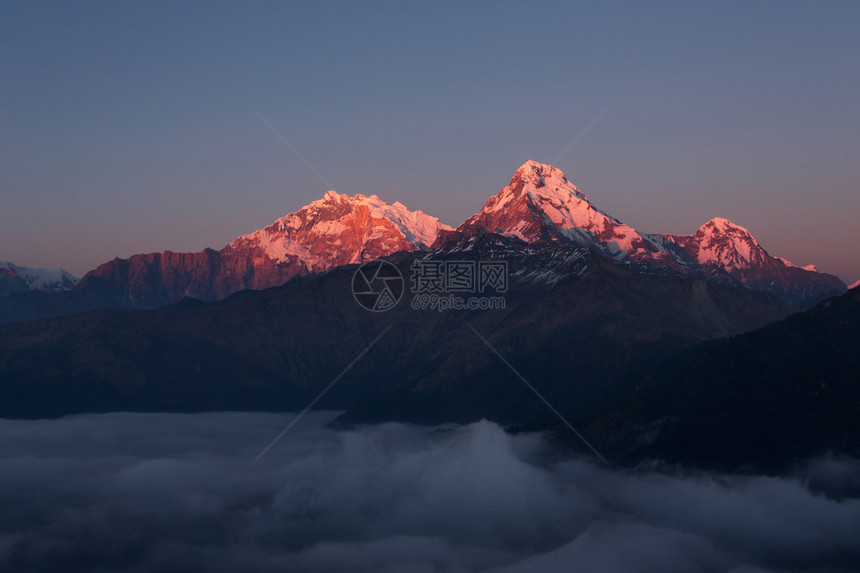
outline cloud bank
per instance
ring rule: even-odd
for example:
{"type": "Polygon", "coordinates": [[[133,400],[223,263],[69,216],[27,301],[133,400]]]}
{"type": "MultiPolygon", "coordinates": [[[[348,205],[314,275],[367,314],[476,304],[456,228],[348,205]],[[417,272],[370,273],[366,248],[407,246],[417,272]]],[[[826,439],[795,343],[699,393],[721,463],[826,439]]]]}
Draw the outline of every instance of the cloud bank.
{"type": "Polygon", "coordinates": [[[331,414],[311,413],[255,466],[249,463],[289,419],[274,414],[221,413],[213,414],[114,414],[81,416],[49,421],[0,421],[0,571],[181,571],[524,572],[587,571],[680,572],[843,571],[860,569],[860,465],[856,460],[827,458],[808,465],[791,477],[731,476],[651,469],[613,471],[553,451],[539,435],[509,435],[493,423],[430,429],[391,424],[341,432],[324,427],[331,414]]]}

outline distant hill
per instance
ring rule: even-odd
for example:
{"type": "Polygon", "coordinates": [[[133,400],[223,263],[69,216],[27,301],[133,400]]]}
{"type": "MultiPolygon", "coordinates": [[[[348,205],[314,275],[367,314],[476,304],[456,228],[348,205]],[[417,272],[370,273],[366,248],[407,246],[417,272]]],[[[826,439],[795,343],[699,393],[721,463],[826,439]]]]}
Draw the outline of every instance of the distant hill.
{"type": "Polygon", "coordinates": [[[825,453],[829,451],[860,454],[860,289],[855,288],[843,295],[823,302],[813,309],[749,333],[695,348],[684,355],[640,377],[640,386],[623,406],[602,417],[588,429],[591,437],[634,460],[650,456],[713,467],[782,466],[798,458],[825,453]]]}

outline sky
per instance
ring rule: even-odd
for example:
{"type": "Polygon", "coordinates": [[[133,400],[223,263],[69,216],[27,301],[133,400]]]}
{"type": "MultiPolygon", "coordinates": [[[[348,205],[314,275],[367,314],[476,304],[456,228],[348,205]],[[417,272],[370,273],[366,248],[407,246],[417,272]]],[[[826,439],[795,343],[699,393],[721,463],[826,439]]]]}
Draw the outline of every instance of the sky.
{"type": "Polygon", "coordinates": [[[518,166],[529,159],[555,164],[601,209],[646,233],[690,233],[717,215],[749,228],[769,253],[837,275],[850,284],[860,277],[860,105],[860,2],[432,2],[102,2],[70,3],[1,1],[0,20],[0,259],[32,267],[63,267],[79,276],[111,258],[164,250],[189,251],[221,246],[321,197],[326,189],[315,170],[339,192],[372,194],[422,210],[456,226],[507,183],[518,166]],[[278,129],[315,169],[309,168],[265,126],[258,113],[278,129]]]}

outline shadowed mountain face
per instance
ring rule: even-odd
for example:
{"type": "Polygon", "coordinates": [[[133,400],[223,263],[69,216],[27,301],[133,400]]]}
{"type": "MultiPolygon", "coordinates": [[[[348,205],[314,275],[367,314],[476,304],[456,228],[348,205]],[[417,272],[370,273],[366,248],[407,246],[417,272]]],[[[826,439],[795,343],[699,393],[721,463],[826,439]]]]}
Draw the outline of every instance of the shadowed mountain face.
{"type": "Polygon", "coordinates": [[[860,334],[860,289],[855,288],[842,296],[825,301],[813,309],[753,332],[692,349],[681,357],[639,377],[641,385],[624,406],[603,417],[589,429],[590,436],[637,459],[649,456],[713,467],[763,466],[776,468],[792,462],[796,458],[832,451],[860,454],[860,354],[856,351],[860,334]]]}
{"type": "MultiPolygon", "coordinates": [[[[568,417],[585,417],[629,392],[628,377],[697,342],[753,329],[785,316],[791,308],[770,295],[703,282],[641,272],[612,263],[588,250],[545,244],[528,246],[514,239],[487,235],[450,244],[427,257],[445,259],[507,260],[511,278],[505,309],[478,311],[412,310],[409,291],[397,307],[381,314],[363,310],[350,292],[355,267],[342,268],[260,292],[245,291],[216,304],[193,303],[154,311],[99,310],[77,315],[0,327],[0,415],[28,417],[108,410],[169,410],[190,411],[232,409],[279,410],[303,408],[390,323],[394,325],[318,406],[348,410],[343,420],[471,421],[486,417],[509,423],[554,426],[557,421],[464,323],[469,322],[568,417]]],[[[418,255],[405,253],[393,258],[406,278],[418,255]]]]}

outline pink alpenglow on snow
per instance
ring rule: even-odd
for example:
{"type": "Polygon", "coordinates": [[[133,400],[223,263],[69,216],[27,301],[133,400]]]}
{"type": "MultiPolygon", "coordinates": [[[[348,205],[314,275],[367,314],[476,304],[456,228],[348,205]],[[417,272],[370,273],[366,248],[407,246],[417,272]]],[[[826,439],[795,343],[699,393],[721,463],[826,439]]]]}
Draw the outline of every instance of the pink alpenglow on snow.
{"type": "Polygon", "coordinates": [[[324,271],[338,266],[361,262],[397,252],[424,249],[434,242],[439,231],[452,229],[420,211],[411,211],[399,202],[388,204],[375,195],[347,195],[328,190],[323,197],[257,231],[238,238],[219,251],[208,249],[195,253],[166,252],[135,255],[127,259],[116,259],[100,266],[82,279],[80,288],[105,292],[141,306],[156,306],[173,303],[187,297],[216,301],[242,289],[258,290],[281,285],[294,277],[324,271]]]}
{"type": "MultiPolygon", "coordinates": [[[[694,235],[652,234],[640,232],[601,210],[556,167],[529,160],[516,171],[509,185],[488,200],[480,211],[458,227],[457,233],[470,234],[487,232],[516,237],[527,242],[548,241],[588,247],[622,263],[637,263],[666,268],[698,278],[733,283],[760,290],[768,290],[794,304],[845,291],[845,284],[836,277],[817,272],[814,266],[799,267],[782,258],[770,256],[748,230],[723,218],[715,218],[707,222],[694,235]]],[[[440,242],[446,238],[447,233],[440,233],[440,242]]]]}
{"type": "Polygon", "coordinates": [[[789,302],[803,306],[807,300],[819,300],[845,291],[845,284],[835,276],[817,272],[815,265],[800,267],[781,257],[771,256],[747,229],[722,218],[716,218],[706,222],[694,235],[663,235],[664,239],[677,245],[707,272],[723,272],[739,284],[759,290],[767,290],[789,302]]]}
{"type": "Polygon", "coordinates": [[[272,224],[251,234],[239,237],[225,248],[253,252],[258,256],[264,256],[277,263],[295,262],[310,272],[320,272],[336,266],[361,262],[400,251],[411,251],[428,248],[435,240],[440,230],[452,230],[435,218],[420,211],[411,211],[399,202],[388,204],[375,195],[366,196],[359,194],[352,197],[329,190],[323,198],[277,220],[272,224]]]}
{"type": "Polygon", "coordinates": [[[769,255],[748,230],[721,217],[710,220],[692,235],[660,235],[643,233],[601,210],[556,167],[529,160],[516,170],[509,184],[487,200],[483,208],[455,230],[421,211],[411,211],[398,201],[390,205],[375,195],[347,195],[328,190],[324,196],[262,229],[240,237],[219,251],[208,249],[198,253],[154,253],[113,260],[85,276],[77,288],[97,290],[144,307],[176,302],[185,296],[214,301],[243,289],[262,289],[281,285],[292,278],[406,251],[415,251],[444,245],[453,236],[495,233],[517,238],[528,243],[545,242],[589,248],[618,263],[680,274],[688,277],[768,291],[793,304],[805,305],[845,291],[845,285],[837,278],[769,255]]]}
{"type": "Polygon", "coordinates": [[[509,185],[488,200],[480,212],[467,219],[457,230],[464,233],[489,232],[516,237],[528,242],[547,241],[585,245],[593,247],[614,259],[635,258],[664,259],[670,256],[659,243],[597,208],[558,168],[529,160],[516,171],[509,185]]]}

